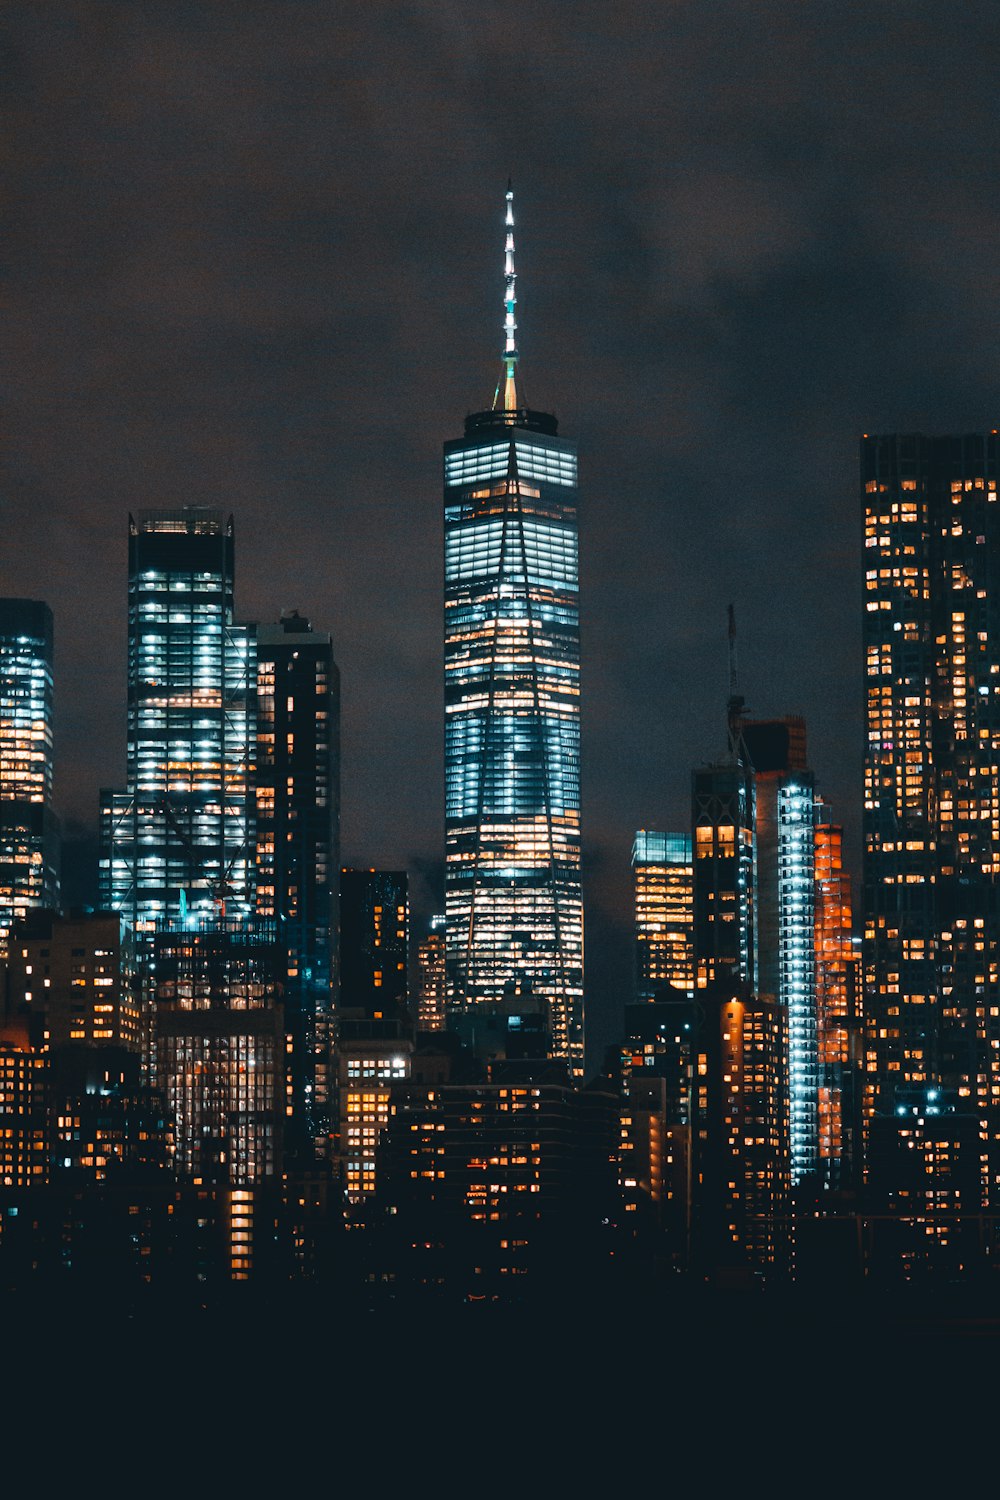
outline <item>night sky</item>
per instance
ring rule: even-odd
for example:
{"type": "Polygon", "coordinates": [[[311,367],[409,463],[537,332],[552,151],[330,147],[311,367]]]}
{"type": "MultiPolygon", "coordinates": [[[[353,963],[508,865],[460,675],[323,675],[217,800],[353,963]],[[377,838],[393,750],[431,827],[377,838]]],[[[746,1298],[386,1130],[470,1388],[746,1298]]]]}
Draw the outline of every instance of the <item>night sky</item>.
{"type": "Polygon", "coordinates": [[[727,683],[726,605],[737,610],[740,686],[754,715],[804,714],[820,789],[847,830],[849,864],[857,870],[862,737],[861,588],[857,447],[861,431],[972,431],[996,425],[1000,10],[995,0],[839,4],[760,0],[512,0],[490,7],[446,0],[62,3],[4,6],[4,436],[0,594],[46,599],[56,615],[56,803],[72,835],[94,832],[100,787],[124,785],[127,515],[143,506],[220,505],[236,515],[238,616],[267,621],[296,606],[332,637],[343,680],[343,862],[409,868],[415,933],[439,903],[443,837],[441,444],[493,398],[501,349],[503,192],[514,178],[522,393],[580,445],[584,826],[589,1021],[596,1050],[611,1035],[629,980],[630,847],[635,828],[686,828],[691,768],[723,750],[727,683]]]}

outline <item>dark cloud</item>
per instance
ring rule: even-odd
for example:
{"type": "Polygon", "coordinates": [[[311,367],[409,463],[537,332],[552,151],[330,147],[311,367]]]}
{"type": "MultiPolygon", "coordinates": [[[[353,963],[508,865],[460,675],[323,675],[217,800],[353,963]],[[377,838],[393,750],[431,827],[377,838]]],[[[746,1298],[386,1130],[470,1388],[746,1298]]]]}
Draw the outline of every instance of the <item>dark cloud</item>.
{"type": "Polygon", "coordinates": [[[458,3],[292,1],[71,3],[5,7],[5,462],[0,592],[45,597],[57,615],[59,799],[72,818],[93,825],[98,786],[123,779],[126,514],[146,504],[218,503],[237,515],[239,611],[265,619],[294,604],[333,632],[344,680],[344,859],[418,868],[427,904],[441,844],[440,443],[491,397],[500,340],[500,217],[507,173],[517,189],[523,367],[530,401],[555,412],[581,448],[585,668],[584,779],[591,933],[605,1005],[628,980],[617,925],[627,907],[629,846],[635,827],[685,824],[690,767],[721,748],[726,677],[725,606],[737,605],[742,686],[755,712],[805,714],[814,766],[857,851],[861,751],[856,443],[861,430],[974,429],[996,423],[997,72],[1000,14],[992,1],[834,6],[758,0],[695,3],[514,0],[494,11],[458,3]]]}

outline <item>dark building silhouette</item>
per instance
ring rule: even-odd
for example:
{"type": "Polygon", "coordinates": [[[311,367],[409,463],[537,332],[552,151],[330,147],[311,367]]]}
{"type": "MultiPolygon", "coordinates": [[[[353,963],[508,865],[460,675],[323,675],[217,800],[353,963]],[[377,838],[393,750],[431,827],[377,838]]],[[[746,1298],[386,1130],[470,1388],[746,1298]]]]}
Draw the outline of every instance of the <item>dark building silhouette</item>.
{"type": "Polygon", "coordinates": [[[607,1226],[617,1213],[618,1197],[614,1166],[618,1131],[618,1102],[614,1094],[598,1086],[576,1089],[565,1078],[565,1059],[558,1059],[562,1080],[548,1079],[544,1060],[529,1068],[525,1058],[520,1069],[498,1081],[402,1083],[392,1089],[389,1124],[380,1150],[379,1233],[373,1236],[371,1254],[376,1272],[400,1294],[431,1291],[453,1301],[517,1303],[531,1299],[550,1306],[596,1294],[607,1269],[607,1226]]]}
{"type": "Polygon", "coordinates": [[[312,630],[309,621],[296,612],[284,615],[279,624],[257,626],[257,754],[254,784],[256,799],[256,906],[258,917],[273,920],[279,945],[286,954],[283,991],[288,1050],[286,1058],[291,1112],[286,1119],[286,1151],[308,1160],[315,1154],[315,1141],[327,1135],[331,1122],[331,1063],[335,942],[338,922],[339,854],[339,676],[329,635],[312,630]]]}
{"type": "Polygon", "coordinates": [[[379,1020],[410,1017],[407,1008],[407,977],[409,922],[408,878],[405,871],[345,868],[341,870],[340,903],[340,1010],[343,1018],[379,1020]]]}

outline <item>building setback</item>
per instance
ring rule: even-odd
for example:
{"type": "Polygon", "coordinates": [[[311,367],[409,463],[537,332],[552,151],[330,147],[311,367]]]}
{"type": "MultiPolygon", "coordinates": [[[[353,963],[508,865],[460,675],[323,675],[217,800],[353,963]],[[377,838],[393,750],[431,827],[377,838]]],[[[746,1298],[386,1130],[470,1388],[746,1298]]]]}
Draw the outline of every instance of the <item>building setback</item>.
{"type": "Polygon", "coordinates": [[[507,190],[504,348],[501,376],[491,409],[467,416],[464,436],[444,444],[445,569],[445,781],[447,964],[450,1009],[459,1011],[498,1002],[508,985],[528,986],[550,1003],[555,1048],[579,1078],[583,1070],[583,922],[580,871],[580,728],[576,446],[557,434],[557,419],[524,406],[517,376],[512,192],[507,190]]]}

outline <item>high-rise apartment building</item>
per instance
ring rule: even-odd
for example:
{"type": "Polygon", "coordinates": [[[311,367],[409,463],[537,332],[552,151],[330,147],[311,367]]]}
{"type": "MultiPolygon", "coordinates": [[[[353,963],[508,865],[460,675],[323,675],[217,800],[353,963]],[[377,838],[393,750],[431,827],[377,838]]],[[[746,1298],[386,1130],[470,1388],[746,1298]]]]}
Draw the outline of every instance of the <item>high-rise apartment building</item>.
{"type": "Polygon", "coordinates": [[[142,1050],[142,1016],[131,930],[120,914],[104,912],[60,916],[47,909],[31,913],[13,929],[7,976],[8,995],[30,1022],[33,1043],[47,1051],[76,1043],[92,1048],[115,1048],[138,1055],[142,1050]]]}
{"type": "Polygon", "coordinates": [[[962,1110],[981,1122],[986,1202],[995,1206],[1000,1188],[1000,731],[1000,594],[995,577],[1000,548],[1000,507],[997,502],[998,436],[993,432],[939,437],[913,434],[866,436],[860,446],[866,582],[863,630],[867,695],[864,821],[864,993],[868,1111],[884,1117],[962,1110]]]}
{"type": "Polygon", "coordinates": [[[446,920],[443,913],[434,915],[430,920],[430,929],[418,946],[419,991],[417,1005],[417,1029],[421,1031],[442,1031],[446,1024],[446,949],[445,932],[446,920]]]}
{"type": "Polygon", "coordinates": [[[55,907],[58,903],[58,832],[52,805],[53,775],[53,623],[50,608],[40,601],[13,598],[0,600],[0,958],[6,954],[10,926],[34,907],[55,907]]]}
{"type": "Polygon", "coordinates": [[[283,995],[288,1048],[287,1059],[293,1110],[286,1121],[286,1143],[310,1156],[314,1140],[330,1128],[333,960],[339,881],[339,677],[329,634],[318,632],[297,611],[285,614],[279,624],[257,626],[256,905],[258,917],[273,920],[278,943],[285,956],[283,995]]]}
{"type": "Polygon", "coordinates": [[[177,510],[145,510],[129,521],[127,774],[125,792],[102,793],[100,885],[101,906],[123,912],[137,933],[150,933],[158,921],[248,913],[252,908],[254,861],[251,784],[256,746],[256,672],[254,628],[234,623],[234,526],[220,510],[188,506],[177,510]]]}
{"type": "Polygon", "coordinates": [[[652,1001],[663,986],[670,985],[691,995],[694,986],[692,841],[690,834],[668,833],[640,830],[635,835],[632,854],[635,936],[635,990],[638,1001],[652,1001]]]}
{"type": "Polygon", "coordinates": [[[577,468],[575,445],[558,435],[556,418],[527,408],[518,378],[512,194],[508,188],[506,213],[504,350],[501,375],[491,409],[467,416],[464,435],[444,446],[446,895],[449,1006],[459,1011],[499,1001],[508,985],[528,986],[549,1002],[555,1048],[579,1077],[583,1069],[583,920],[580,873],[580,744],[577,468]]]}

